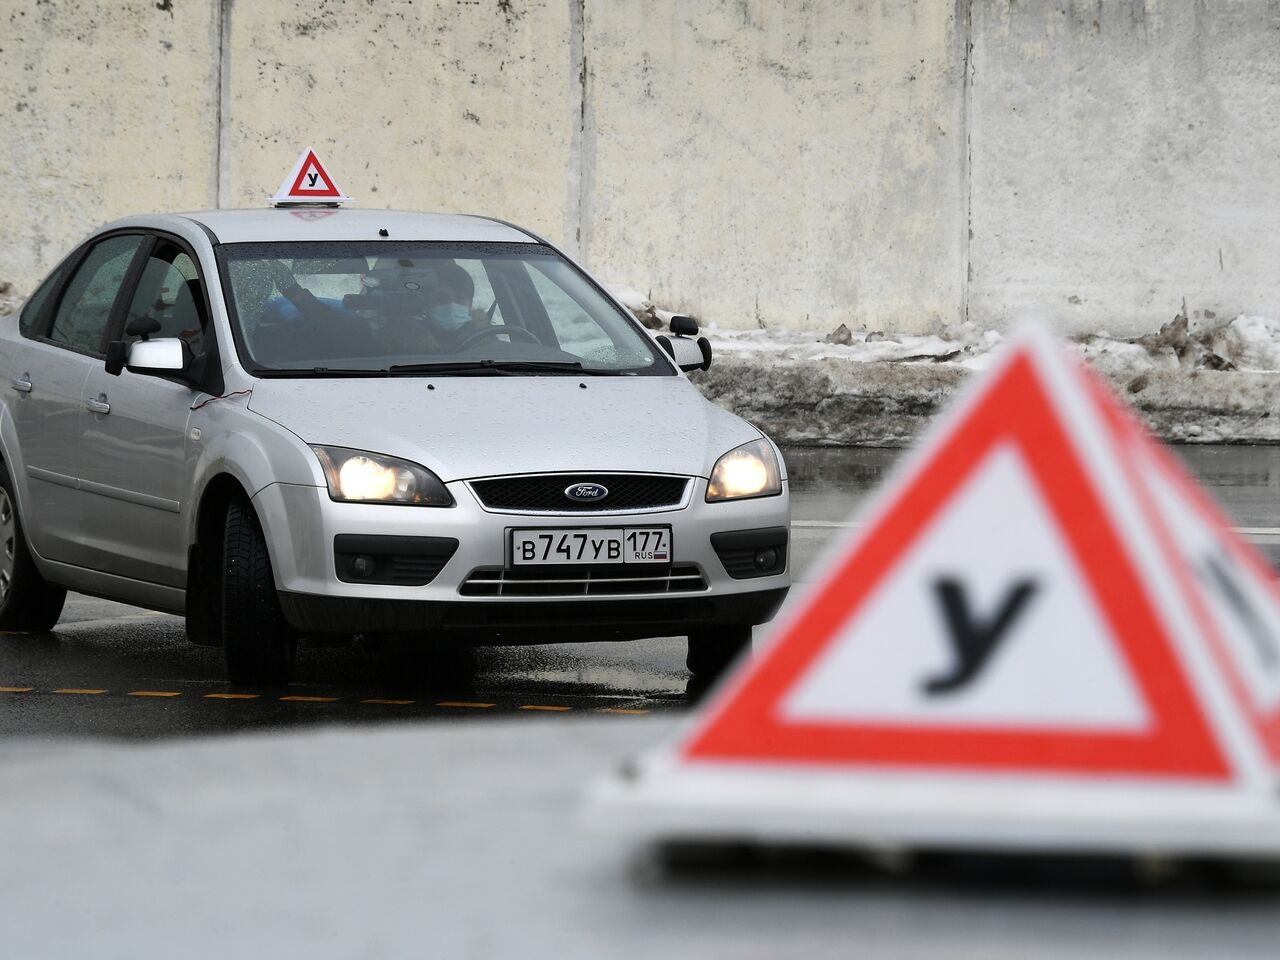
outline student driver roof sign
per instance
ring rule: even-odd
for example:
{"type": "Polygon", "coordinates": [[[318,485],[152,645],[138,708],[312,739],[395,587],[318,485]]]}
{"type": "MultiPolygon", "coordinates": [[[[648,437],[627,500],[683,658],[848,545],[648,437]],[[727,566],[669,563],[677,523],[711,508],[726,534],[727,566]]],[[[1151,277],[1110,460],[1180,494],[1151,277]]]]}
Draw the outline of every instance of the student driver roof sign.
{"type": "Polygon", "coordinates": [[[277,206],[300,204],[317,204],[338,205],[348,202],[353,198],[345,196],[311,147],[307,147],[302,152],[273,197],[268,201],[277,206]]]}

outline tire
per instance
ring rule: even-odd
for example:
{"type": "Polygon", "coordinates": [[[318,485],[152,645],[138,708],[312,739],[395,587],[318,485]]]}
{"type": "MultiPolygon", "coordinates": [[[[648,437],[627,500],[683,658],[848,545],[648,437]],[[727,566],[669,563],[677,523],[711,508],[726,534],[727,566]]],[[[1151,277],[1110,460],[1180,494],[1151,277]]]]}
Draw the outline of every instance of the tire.
{"type": "Polygon", "coordinates": [[[284,686],[292,679],[297,645],[296,637],[285,620],[276,591],[266,541],[257,517],[247,498],[239,494],[228,505],[224,531],[221,589],[223,642],[229,679],[233,684],[248,686],[284,686]]]}
{"type": "Polygon", "coordinates": [[[688,651],[686,664],[691,674],[690,687],[695,690],[704,690],[716,682],[751,646],[751,627],[743,625],[730,625],[704,628],[690,632],[688,640],[688,651]]]}
{"type": "Polygon", "coordinates": [[[58,622],[66,597],[65,589],[48,584],[39,573],[30,554],[18,510],[12,482],[5,464],[0,463],[0,630],[30,632],[47,632],[58,622]]]}
{"type": "Polygon", "coordinates": [[[193,645],[218,647],[222,645],[222,595],[220,571],[220,560],[206,559],[203,547],[198,547],[191,556],[186,599],[185,623],[187,638],[193,645]]]}

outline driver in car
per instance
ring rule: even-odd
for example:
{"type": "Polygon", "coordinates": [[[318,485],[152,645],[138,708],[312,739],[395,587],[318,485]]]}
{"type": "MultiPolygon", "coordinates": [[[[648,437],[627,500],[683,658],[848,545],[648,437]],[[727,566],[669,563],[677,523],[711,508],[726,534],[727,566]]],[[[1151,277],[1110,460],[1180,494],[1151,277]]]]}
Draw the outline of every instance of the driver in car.
{"type": "Polygon", "coordinates": [[[428,291],[428,316],[432,326],[432,336],[443,350],[453,350],[489,323],[487,316],[483,311],[473,311],[474,282],[469,273],[455,262],[445,261],[434,266],[437,284],[428,291]]]}
{"type": "Polygon", "coordinates": [[[469,273],[452,260],[414,260],[403,258],[380,258],[362,280],[362,297],[368,301],[368,308],[376,318],[376,330],[386,351],[394,353],[419,353],[436,354],[454,351],[480,328],[488,324],[488,316],[482,311],[473,311],[474,283],[469,273]]]}

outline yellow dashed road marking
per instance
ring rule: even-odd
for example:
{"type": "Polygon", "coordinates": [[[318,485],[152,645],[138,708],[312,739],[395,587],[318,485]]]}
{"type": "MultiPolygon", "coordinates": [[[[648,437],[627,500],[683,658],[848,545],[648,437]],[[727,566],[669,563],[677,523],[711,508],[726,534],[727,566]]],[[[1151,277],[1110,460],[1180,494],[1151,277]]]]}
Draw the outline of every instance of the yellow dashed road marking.
{"type": "MultiPolygon", "coordinates": [[[[522,711],[563,713],[575,710],[576,706],[560,704],[524,704],[518,706],[505,704],[504,709],[517,709],[522,711]]],[[[436,701],[435,706],[442,708],[477,709],[491,709],[499,705],[493,702],[455,701],[436,701]]],[[[341,701],[342,696],[286,695],[279,697],[279,701],[307,703],[331,703],[341,701]]],[[[131,697],[165,699],[184,696],[184,691],[146,690],[133,690],[124,694],[131,697]]],[[[240,692],[215,692],[201,695],[204,699],[227,700],[249,700],[262,698],[263,694],[240,692]]],[[[357,702],[368,705],[409,706],[419,702],[413,699],[379,698],[364,698],[357,702]]],[[[58,688],[50,691],[55,694],[87,696],[109,694],[106,688],[58,688]]],[[[650,709],[611,707],[595,708],[595,712],[608,714],[638,716],[650,714],[650,709]]],[[[0,686],[0,693],[30,693],[37,689],[31,686],[0,686]]]]}

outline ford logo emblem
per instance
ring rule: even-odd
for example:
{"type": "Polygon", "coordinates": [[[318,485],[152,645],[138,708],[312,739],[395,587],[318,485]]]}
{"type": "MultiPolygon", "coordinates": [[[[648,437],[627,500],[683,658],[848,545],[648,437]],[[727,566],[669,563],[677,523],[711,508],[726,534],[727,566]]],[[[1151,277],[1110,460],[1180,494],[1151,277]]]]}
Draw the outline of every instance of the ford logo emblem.
{"type": "Polygon", "coordinates": [[[580,502],[589,502],[602,500],[608,496],[608,488],[598,483],[579,483],[569,486],[564,490],[564,494],[568,499],[580,502]]]}

